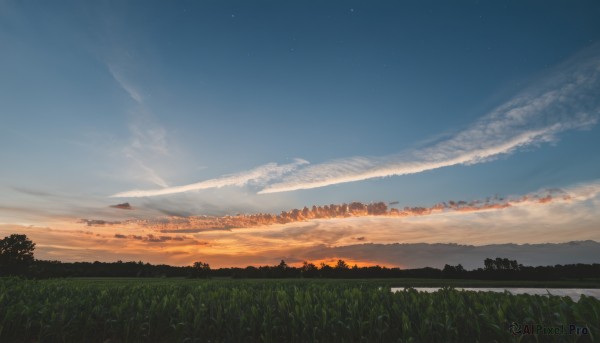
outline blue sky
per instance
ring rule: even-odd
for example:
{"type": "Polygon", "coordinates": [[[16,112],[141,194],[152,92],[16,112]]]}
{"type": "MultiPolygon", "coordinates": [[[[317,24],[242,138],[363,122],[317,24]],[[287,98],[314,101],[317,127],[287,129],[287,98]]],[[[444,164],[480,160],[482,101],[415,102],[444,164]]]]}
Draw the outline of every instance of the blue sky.
{"type": "Polygon", "coordinates": [[[0,11],[0,224],[49,225],[49,218],[124,218],[124,214],[107,212],[108,205],[128,201],[140,211],[126,215],[142,219],[159,215],[157,208],[193,215],[273,212],[312,205],[358,201],[398,201],[400,206],[430,206],[441,201],[530,194],[545,188],[564,188],[596,181],[600,175],[599,76],[600,3],[591,1],[411,2],[377,2],[339,1],[298,3],[267,1],[212,1],[26,2],[1,0],[0,11]],[[195,184],[198,189],[180,193],[176,187],[195,184]],[[170,194],[154,196],[152,192],[170,190],[170,194]]]}

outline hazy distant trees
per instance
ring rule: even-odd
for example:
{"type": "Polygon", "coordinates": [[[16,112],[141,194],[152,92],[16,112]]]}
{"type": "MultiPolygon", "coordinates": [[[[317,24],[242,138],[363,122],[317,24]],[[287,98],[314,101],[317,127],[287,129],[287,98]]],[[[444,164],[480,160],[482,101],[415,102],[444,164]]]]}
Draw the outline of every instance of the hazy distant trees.
{"type": "Polygon", "coordinates": [[[484,261],[484,270],[489,271],[516,271],[520,269],[521,265],[520,266],[516,260],[510,260],[507,258],[499,258],[499,257],[495,259],[487,258],[484,261]]]}

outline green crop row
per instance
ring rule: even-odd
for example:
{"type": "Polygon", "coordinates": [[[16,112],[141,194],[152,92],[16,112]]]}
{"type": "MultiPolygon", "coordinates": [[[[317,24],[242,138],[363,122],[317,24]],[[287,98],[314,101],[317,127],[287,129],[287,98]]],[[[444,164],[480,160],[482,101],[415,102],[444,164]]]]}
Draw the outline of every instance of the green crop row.
{"type": "Polygon", "coordinates": [[[555,297],[466,292],[445,289],[429,294],[410,289],[393,294],[388,288],[358,281],[298,282],[218,280],[143,282],[112,282],[72,280],[25,280],[10,278],[0,280],[0,342],[283,342],[452,342],[557,341],[576,342],[595,341],[600,333],[600,300],[583,296],[577,303],[566,297],[555,297]],[[512,335],[508,328],[512,322],[537,324],[552,328],[573,324],[585,329],[588,334],[580,335],[556,334],[512,335]]]}

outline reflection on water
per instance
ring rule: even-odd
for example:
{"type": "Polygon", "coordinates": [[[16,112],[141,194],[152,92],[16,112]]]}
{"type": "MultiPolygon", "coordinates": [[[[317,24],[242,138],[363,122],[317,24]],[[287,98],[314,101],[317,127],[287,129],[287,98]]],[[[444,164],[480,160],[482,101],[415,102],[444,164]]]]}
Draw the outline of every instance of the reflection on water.
{"type": "MultiPolygon", "coordinates": [[[[577,289],[529,288],[455,288],[456,290],[461,291],[490,292],[496,292],[501,293],[507,291],[512,294],[546,295],[563,296],[568,296],[575,301],[578,301],[582,294],[600,299],[600,289],[577,289]]],[[[425,292],[430,293],[435,292],[441,289],[440,287],[415,287],[414,289],[420,292],[425,292]]],[[[391,288],[392,292],[402,291],[406,288],[391,288]]]]}

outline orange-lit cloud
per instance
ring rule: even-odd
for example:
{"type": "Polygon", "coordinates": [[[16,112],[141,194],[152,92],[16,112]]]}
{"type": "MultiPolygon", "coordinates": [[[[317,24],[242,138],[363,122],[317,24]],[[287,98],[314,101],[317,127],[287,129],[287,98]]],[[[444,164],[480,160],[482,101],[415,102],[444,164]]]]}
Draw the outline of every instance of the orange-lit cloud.
{"type": "Polygon", "coordinates": [[[261,213],[251,214],[240,214],[233,216],[168,216],[157,219],[135,220],[136,223],[152,228],[163,233],[197,233],[209,231],[229,230],[237,228],[243,228],[300,222],[318,219],[349,218],[372,216],[406,217],[431,215],[437,213],[460,212],[470,212],[500,210],[515,206],[532,205],[537,204],[541,205],[572,200],[573,196],[561,190],[551,189],[523,196],[510,198],[489,198],[484,200],[464,201],[449,201],[440,203],[427,207],[418,207],[390,208],[383,202],[365,204],[358,202],[307,207],[285,211],[278,214],[261,213]]]}
{"type": "MultiPolygon", "coordinates": [[[[549,190],[521,196],[470,201],[449,201],[426,207],[387,208],[383,203],[316,206],[305,210],[293,210],[277,215],[262,214],[219,217],[164,217],[152,219],[134,219],[113,221],[106,219],[53,218],[44,226],[0,224],[0,236],[15,233],[27,234],[37,245],[36,258],[69,261],[103,261],[130,260],[179,265],[187,265],[199,260],[217,267],[275,264],[284,258],[290,265],[304,261],[330,262],[341,258],[354,264],[417,267],[448,261],[455,261],[466,266],[470,259],[497,252],[507,254],[513,249],[522,252],[521,258],[536,262],[546,258],[555,262],[546,252],[537,254],[538,246],[525,245],[590,240],[600,242],[600,218],[597,214],[600,207],[600,182],[593,182],[559,190],[549,190]],[[482,250],[477,247],[494,246],[482,250]]],[[[599,245],[585,244],[576,248],[562,247],[556,258],[565,261],[579,260],[583,262],[600,258],[599,245]]],[[[119,215],[138,211],[117,211],[119,215]]]]}
{"type": "Polygon", "coordinates": [[[162,243],[170,241],[182,242],[187,241],[191,241],[195,244],[205,245],[209,243],[205,242],[200,242],[191,238],[182,236],[174,236],[158,235],[148,234],[144,236],[140,235],[126,235],[118,233],[114,235],[115,238],[124,239],[131,239],[143,241],[153,243],[162,243]]]}
{"type": "Polygon", "coordinates": [[[81,223],[85,223],[88,226],[96,226],[113,225],[117,225],[122,223],[119,221],[108,221],[104,220],[88,219],[81,219],[80,221],[81,223]]]}

